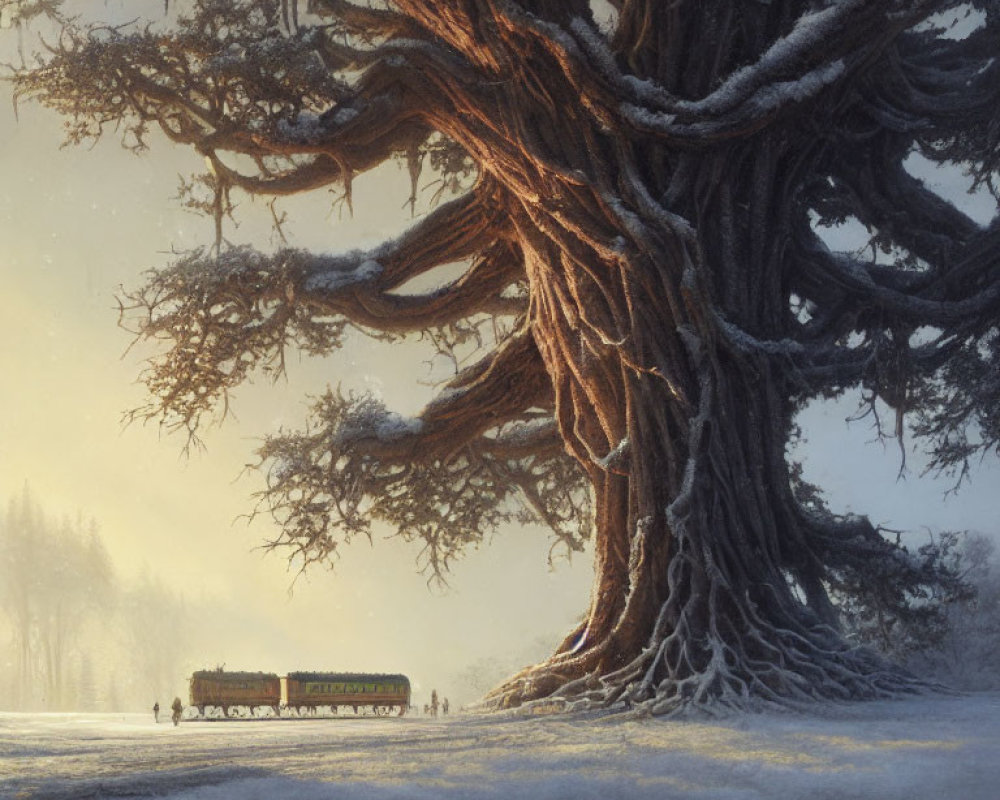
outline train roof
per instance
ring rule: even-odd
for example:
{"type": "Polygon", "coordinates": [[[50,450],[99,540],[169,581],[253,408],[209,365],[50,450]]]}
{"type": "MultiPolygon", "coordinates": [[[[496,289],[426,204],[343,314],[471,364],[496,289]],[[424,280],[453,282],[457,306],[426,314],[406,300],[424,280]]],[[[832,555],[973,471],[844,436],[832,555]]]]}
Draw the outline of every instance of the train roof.
{"type": "Polygon", "coordinates": [[[220,669],[194,671],[191,678],[223,680],[233,680],[278,679],[279,676],[275,673],[256,672],[244,671],[224,671],[220,669]]]}
{"type": "Polygon", "coordinates": [[[406,675],[398,674],[339,672],[318,672],[301,671],[297,672],[288,672],[287,678],[299,681],[348,682],[400,682],[409,685],[409,680],[406,675]]]}

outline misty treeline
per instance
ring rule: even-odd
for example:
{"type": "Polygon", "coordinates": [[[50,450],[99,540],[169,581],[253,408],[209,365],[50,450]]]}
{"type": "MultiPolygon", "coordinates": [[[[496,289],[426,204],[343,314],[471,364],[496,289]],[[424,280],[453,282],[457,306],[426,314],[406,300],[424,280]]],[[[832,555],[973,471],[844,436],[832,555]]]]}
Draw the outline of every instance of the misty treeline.
{"type": "MultiPolygon", "coordinates": [[[[925,560],[929,566],[943,566],[955,578],[950,586],[934,588],[916,596],[906,605],[895,603],[889,595],[865,607],[842,599],[840,610],[849,639],[876,649],[915,673],[954,689],[971,691],[1000,689],[1000,568],[994,539],[977,532],[945,532],[931,537],[926,544],[916,550],[916,557],[925,560]]],[[[890,593],[895,589],[886,581],[875,594],[890,593]]]]}
{"type": "Polygon", "coordinates": [[[538,636],[526,642],[517,650],[483,656],[468,663],[449,677],[449,686],[462,703],[477,700],[485,695],[505,678],[523,668],[525,665],[535,663],[544,657],[555,646],[554,637],[546,636],[538,636]]]}
{"type": "Polygon", "coordinates": [[[146,708],[157,697],[172,697],[183,670],[181,648],[191,616],[180,596],[147,573],[134,580],[125,580],[115,570],[95,521],[58,519],[45,511],[44,501],[25,486],[0,513],[0,709],[21,711],[60,710],[109,711],[146,708]]]}

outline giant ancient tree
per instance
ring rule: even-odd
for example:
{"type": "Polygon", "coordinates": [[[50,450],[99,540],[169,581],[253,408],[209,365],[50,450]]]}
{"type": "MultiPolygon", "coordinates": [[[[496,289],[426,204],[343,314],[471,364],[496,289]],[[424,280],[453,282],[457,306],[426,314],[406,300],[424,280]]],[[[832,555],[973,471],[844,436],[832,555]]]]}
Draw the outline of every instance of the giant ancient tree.
{"type": "Polygon", "coordinates": [[[506,520],[541,520],[571,547],[593,535],[597,577],[589,612],[550,659],[514,677],[487,698],[499,707],[558,697],[571,706],[620,702],[660,712],[698,705],[876,696],[912,687],[908,676],[842,640],[831,595],[888,603],[925,591],[933,570],[886,539],[864,518],[834,516],[802,485],[786,457],[794,413],[807,399],[856,387],[913,421],[941,467],[958,469],[998,441],[1000,225],[983,227],[931,192],[907,168],[911,157],[964,166],[974,183],[994,194],[1000,130],[1000,6],[993,0],[501,0],[311,0],[194,0],[169,4],[166,17],[145,28],[67,27],[38,63],[17,73],[15,90],[65,114],[71,142],[113,131],[138,150],[160,134],[205,156],[204,206],[218,220],[218,241],[157,271],[123,303],[144,338],[164,343],[146,377],[154,401],[142,412],[190,432],[257,368],[280,368],[287,348],[322,357],[340,346],[348,329],[392,340],[428,331],[444,347],[479,341],[483,357],[456,374],[417,418],[402,419],[372,399],[330,392],[316,404],[309,430],[270,437],[262,448],[267,503],[282,526],[279,541],[308,563],[333,557],[339,544],[385,520],[407,539],[423,540],[433,569],[506,520]],[[351,178],[394,157],[408,165],[415,189],[430,171],[447,182],[471,175],[470,187],[417,219],[406,233],[367,252],[262,251],[225,245],[223,225],[234,194],[271,198],[338,187],[349,197],[351,178]],[[868,229],[872,248],[854,253],[832,251],[819,231],[850,220],[868,229]],[[449,263],[465,265],[459,277],[428,291],[407,291],[408,281],[449,263]],[[967,35],[943,29],[953,17],[964,18],[967,35]]]}

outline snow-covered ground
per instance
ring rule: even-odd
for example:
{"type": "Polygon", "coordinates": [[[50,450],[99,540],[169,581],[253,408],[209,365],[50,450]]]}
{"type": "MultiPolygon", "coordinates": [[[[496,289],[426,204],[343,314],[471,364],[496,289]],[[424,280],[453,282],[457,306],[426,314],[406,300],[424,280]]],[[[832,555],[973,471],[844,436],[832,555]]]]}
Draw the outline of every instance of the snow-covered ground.
{"type": "Polygon", "coordinates": [[[552,716],[529,719],[503,719],[456,715],[435,720],[421,717],[187,722],[175,728],[142,715],[57,714],[0,714],[0,798],[104,798],[165,797],[175,800],[334,800],[385,800],[389,798],[562,798],[606,800],[632,798],[723,800],[779,800],[872,798],[879,800],[994,800],[1000,796],[1000,694],[959,697],[936,697],[825,708],[809,715],[761,714],[711,722],[552,716]]]}

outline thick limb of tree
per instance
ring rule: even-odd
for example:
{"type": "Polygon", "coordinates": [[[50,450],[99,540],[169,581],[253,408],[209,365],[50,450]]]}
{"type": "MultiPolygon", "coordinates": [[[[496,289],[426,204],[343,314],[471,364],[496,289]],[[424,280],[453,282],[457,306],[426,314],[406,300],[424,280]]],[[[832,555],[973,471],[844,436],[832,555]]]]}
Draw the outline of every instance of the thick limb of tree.
{"type": "Polygon", "coordinates": [[[218,257],[199,252],[185,256],[170,268],[153,274],[144,289],[127,294],[122,315],[140,314],[137,331],[142,337],[169,340],[173,346],[146,371],[145,380],[158,403],[137,411],[140,416],[162,415],[171,427],[185,427],[193,436],[202,416],[260,365],[282,375],[286,348],[294,346],[319,356],[337,348],[348,325],[396,336],[488,314],[523,315],[524,301],[503,292],[523,279],[523,266],[512,242],[492,241],[498,232],[482,199],[491,193],[482,186],[434,211],[394,242],[387,242],[371,251],[331,257],[284,249],[270,256],[248,249],[234,249],[218,257]],[[391,292],[434,267],[472,257],[466,272],[447,286],[414,296],[391,292]]]}

